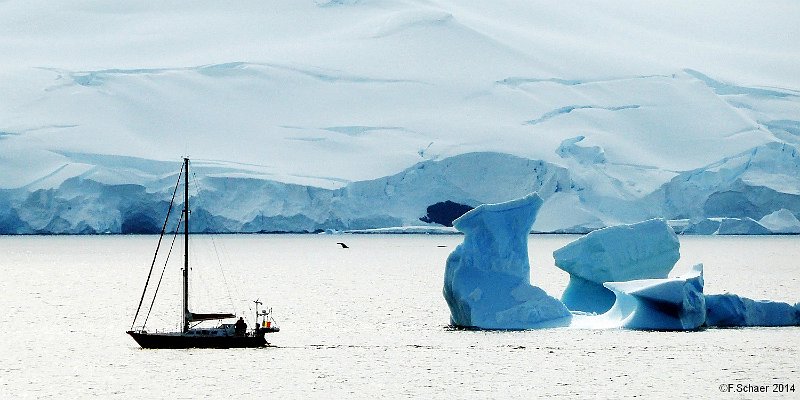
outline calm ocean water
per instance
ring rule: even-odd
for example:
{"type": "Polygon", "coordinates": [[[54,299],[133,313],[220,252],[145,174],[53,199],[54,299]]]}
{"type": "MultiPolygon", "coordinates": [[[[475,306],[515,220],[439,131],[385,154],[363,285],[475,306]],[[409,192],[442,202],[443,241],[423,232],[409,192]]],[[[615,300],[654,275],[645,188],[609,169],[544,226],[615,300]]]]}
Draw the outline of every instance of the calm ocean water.
{"type": "MultiPolygon", "coordinates": [[[[256,349],[206,350],[142,350],[127,335],[157,239],[152,236],[0,237],[0,325],[5,329],[0,351],[0,398],[267,398],[375,398],[380,397],[475,398],[742,398],[741,394],[720,392],[720,384],[795,384],[797,392],[745,395],[754,398],[800,398],[800,328],[709,329],[697,332],[652,332],[563,329],[511,332],[470,332],[447,330],[449,313],[441,292],[445,259],[463,237],[415,235],[383,236],[273,235],[195,236],[192,283],[197,297],[225,307],[215,310],[198,299],[198,311],[230,311],[230,303],[249,314],[248,301],[259,297],[272,307],[282,331],[267,337],[275,347],[256,349]],[[231,294],[220,288],[223,281],[233,288],[231,294]],[[347,242],[349,249],[339,248],[338,241],[347,242]]],[[[704,262],[706,293],[732,292],[743,296],[793,302],[800,301],[800,237],[681,237],[681,266],[704,262]]],[[[572,236],[531,236],[532,281],[557,297],[567,283],[567,275],[553,266],[552,252],[576,237],[572,236]]],[[[167,270],[162,293],[147,327],[173,328],[178,318],[178,268],[167,270]]]]}

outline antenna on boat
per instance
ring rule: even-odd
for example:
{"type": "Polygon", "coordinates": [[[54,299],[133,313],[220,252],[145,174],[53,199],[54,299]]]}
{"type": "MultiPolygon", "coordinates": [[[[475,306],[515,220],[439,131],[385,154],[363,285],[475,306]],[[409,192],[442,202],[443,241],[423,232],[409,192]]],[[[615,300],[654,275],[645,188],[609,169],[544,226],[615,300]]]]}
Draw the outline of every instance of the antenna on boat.
{"type": "Polygon", "coordinates": [[[259,297],[258,299],[254,300],[255,306],[255,322],[256,326],[260,326],[260,324],[258,320],[259,314],[259,306],[263,303],[261,302],[259,297]]]}

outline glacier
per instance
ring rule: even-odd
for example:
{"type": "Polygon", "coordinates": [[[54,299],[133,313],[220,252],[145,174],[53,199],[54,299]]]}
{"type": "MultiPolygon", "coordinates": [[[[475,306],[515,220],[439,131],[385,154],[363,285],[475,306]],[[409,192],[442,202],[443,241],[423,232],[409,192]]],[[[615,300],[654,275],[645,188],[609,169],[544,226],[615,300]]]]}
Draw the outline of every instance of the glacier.
{"type": "Polygon", "coordinates": [[[619,298],[606,283],[639,280],[649,278],[666,278],[680,257],[680,244],[674,231],[664,220],[654,219],[633,224],[623,224],[596,230],[582,237],[553,252],[553,256],[557,267],[569,273],[570,279],[561,299],[570,310],[596,313],[601,314],[609,310],[619,298]]]}
{"type": "MultiPolygon", "coordinates": [[[[677,231],[684,234],[742,234],[797,233],[800,226],[794,224],[800,212],[800,194],[742,187],[736,196],[751,196],[753,201],[730,201],[710,215],[728,214],[724,217],[708,217],[705,211],[689,204],[702,203],[698,199],[676,201],[670,196],[659,201],[659,207],[652,206],[655,193],[638,199],[621,199],[599,194],[608,186],[592,184],[566,166],[499,153],[473,152],[437,160],[422,161],[396,174],[371,180],[344,183],[342,187],[327,188],[322,185],[283,182],[243,166],[224,162],[197,160],[194,168],[199,189],[190,195],[201,209],[192,228],[200,232],[316,232],[328,230],[357,230],[385,228],[439,226],[420,222],[429,206],[448,201],[470,207],[517,198],[533,191],[538,192],[544,201],[533,227],[535,232],[586,233],[604,227],[656,218],[678,219],[690,217],[677,231]],[[681,207],[665,204],[684,201],[681,207]]],[[[64,153],[70,160],[60,172],[71,171],[81,164],[81,174],[66,178],[57,174],[23,187],[0,190],[0,234],[53,233],[158,233],[156,220],[162,218],[178,162],[174,163],[129,157],[78,153],[64,153]]],[[[667,190],[681,193],[682,197],[700,193],[697,185],[667,190]]],[[[715,183],[705,185],[704,196],[714,197],[715,183]]],[[[680,175],[657,190],[662,191],[675,184],[680,175]]],[[[757,168],[757,164],[749,163],[746,168],[757,168]]]]}
{"type": "Polygon", "coordinates": [[[451,326],[486,329],[525,329],[566,326],[570,324],[572,316],[563,303],[545,293],[541,288],[531,285],[527,242],[531,226],[542,203],[541,199],[536,193],[525,197],[503,203],[482,205],[468,212],[454,221],[455,228],[464,233],[464,240],[447,258],[444,277],[443,294],[451,313],[451,326]]]}
{"type": "Polygon", "coordinates": [[[615,1],[582,6],[505,0],[458,4],[444,0],[278,1],[267,3],[246,0],[233,7],[206,0],[196,1],[190,11],[171,1],[146,7],[90,1],[43,6],[39,1],[10,0],[0,3],[0,54],[14,54],[0,61],[0,233],[132,233],[153,231],[181,155],[192,157],[202,189],[192,196],[203,204],[196,229],[209,232],[307,232],[436,226],[420,221],[429,206],[448,201],[472,207],[538,192],[544,201],[533,228],[536,232],[583,233],[609,226],[655,218],[696,222],[685,234],[798,233],[793,221],[800,218],[800,72],[795,58],[800,49],[793,37],[800,5],[786,2],[731,7],[721,0],[683,7],[615,1]],[[728,217],[722,229],[709,226],[728,217]]]}

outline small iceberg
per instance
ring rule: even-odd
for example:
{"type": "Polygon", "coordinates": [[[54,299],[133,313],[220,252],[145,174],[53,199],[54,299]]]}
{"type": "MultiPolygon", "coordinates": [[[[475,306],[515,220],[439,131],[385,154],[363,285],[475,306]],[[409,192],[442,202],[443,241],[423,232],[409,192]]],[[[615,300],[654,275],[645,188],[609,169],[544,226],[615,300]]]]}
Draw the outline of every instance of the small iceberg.
{"type": "Polygon", "coordinates": [[[754,300],[733,294],[705,295],[707,311],[706,325],[712,327],[736,327],[759,326],[773,327],[782,326],[800,326],[800,309],[797,304],[793,306],[787,303],[764,300],[754,300]]]}
{"type": "Polygon", "coordinates": [[[800,233],[800,220],[790,211],[786,209],[781,209],[765,216],[759,220],[759,224],[769,229],[774,233],[785,234],[796,234],[800,233]]]}
{"type": "Polygon", "coordinates": [[[680,243],[673,229],[662,219],[653,219],[634,224],[612,226],[594,231],[570,243],[554,252],[555,265],[570,274],[570,281],[561,299],[570,310],[601,314],[609,310],[617,299],[611,289],[603,285],[607,282],[621,282],[641,279],[666,278],[679,258],[680,243]]]}
{"type": "Polygon", "coordinates": [[[603,285],[613,291],[616,296],[616,302],[608,312],[599,317],[613,322],[609,324],[630,329],[655,330],[692,330],[700,327],[706,322],[706,309],[705,298],[703,294],[703,264],[697,264],[687,274],[672,278],[635,280],[623,282],[607,282],[603,285]]]}

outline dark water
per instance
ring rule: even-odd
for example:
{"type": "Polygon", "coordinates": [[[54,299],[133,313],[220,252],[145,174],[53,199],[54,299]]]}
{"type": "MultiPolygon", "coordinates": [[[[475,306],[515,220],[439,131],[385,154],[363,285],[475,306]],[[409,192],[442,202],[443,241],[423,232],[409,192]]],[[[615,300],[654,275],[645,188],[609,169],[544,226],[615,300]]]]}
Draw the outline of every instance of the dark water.
{"type": "MultiPolygon", "coordinates": [[[[698,332],[642,332],[619,330],[556,329],[515,332],[472,332],[448,330],[448,311],[441,292],[445,259],[462,237],[415,235],[386,236],[268,235],[234,235],[196,238],[197,260],[193,259],[193,294],[250,313],[247,302],[258,297],[271,305],[283,331],[269,337],[272,348],[223,350],[141,350],[127,335],[154,250],[156,237],[0,237],[0,323],[6,333],[0,349],[0,392],[3,398],[219,398],[224,397],[335,398],[413,397],[418,398],[526,398],[549,397],[580,398],[741,398],[740,394],[720,392],[720,385],[742,383],[755,385],[796,384],[798,392],[745,395],[760,398],[800,398],[800,328],[711,329],[698,332]],[[219,273],[219,264],[225,265],[223,276],[200,272],[202,264],[219,273]],[[340,249],[338,241],[346,242],[350,249],[340,249]],[[226,293],[221,282],[235,290],[226,293]]],[[[795,302],[800,300],[800,237],[681,237],[682,266],[704,262],[707,293],[731,292],[750,297],[795,302]]],[[[553,266],[552,251],[575,238],[567,236],[531,236],[532,282],[559,296],[568,277],[553,266]]],[[[178,317],[178,267],[167,270],[161,297],[147,327],[174,328],[178,317]]]]}

